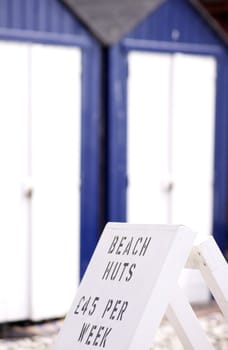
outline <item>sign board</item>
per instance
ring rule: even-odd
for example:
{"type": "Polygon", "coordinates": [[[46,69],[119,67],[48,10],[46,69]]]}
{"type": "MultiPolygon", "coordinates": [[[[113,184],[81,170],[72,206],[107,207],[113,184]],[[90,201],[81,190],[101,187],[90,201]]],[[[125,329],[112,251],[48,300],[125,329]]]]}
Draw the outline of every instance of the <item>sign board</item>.
{"type": "Polygon", "coordinates": [[[183,226],[153,225],[137,225],[122,223],[111,223],[106,226],[78,290],[77,294],[54,345],[53,350],[91,350],[99,348],[109,350],[130,350],[149,349],[152,344],[152,340],[176,288],[179,275],[186,262],[192,247],[195,235],[191,230],[183,226]]]}

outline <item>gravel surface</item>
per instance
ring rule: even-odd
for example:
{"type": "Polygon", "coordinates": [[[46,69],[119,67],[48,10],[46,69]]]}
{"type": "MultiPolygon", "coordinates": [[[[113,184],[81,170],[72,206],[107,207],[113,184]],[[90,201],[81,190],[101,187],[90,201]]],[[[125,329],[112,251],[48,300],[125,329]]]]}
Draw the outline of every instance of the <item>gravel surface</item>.
{"type": "MultiPolygon", "coordinates": [[[[228,322],[224,320],[224,318],[219,312],[215,312],[200,318],[199,319],[202,327],[208,336],[212,344],[216,350],[228,350],[228,322]]],[[[50,350],[55,336],[56,331],[52,332],[49,331],[50,334],[45,336],[41,335],[37,335],[23,338],[3,339],[0,339],[0,350],[26,350],[30,349],[41,350],[50,350]]],[[[164,320],[161,326],[158,330],[155,339],[154,344],[151,348],[151,350],[160,350],[164,349],[171,350],[183,350],[183,347],[180,342],[174,330],[168,321],[164,320]]]]}
{"type": "MultiPolygon", "coordinates": [[[[226,321],[221,313],[213,313],[204,317],[199,317],[200,323],[204,331],[208,335],[209,340],[216,350],[228,350],[228,322],[226,321]]],[[[151,349],[156,350],[166,349],[169,350],[182,350],[184,349],[177,336],[172,326],[166,321],[162,325],[158,330],[155,338],[154,345],[151,349]]]]}

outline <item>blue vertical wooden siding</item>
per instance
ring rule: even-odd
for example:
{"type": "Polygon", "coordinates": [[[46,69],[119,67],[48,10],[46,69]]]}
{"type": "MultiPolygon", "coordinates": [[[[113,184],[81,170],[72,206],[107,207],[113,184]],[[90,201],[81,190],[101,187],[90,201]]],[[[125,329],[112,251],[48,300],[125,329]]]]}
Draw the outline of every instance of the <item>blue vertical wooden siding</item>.
{"type": "Polygon", "coordinates": [[[215,45],[221,45],[218,40],[218,36],[205,20],[202,17],[196,9],[190,4],[188,0],[166,0],[166,2],[158,8],[155,12],[142,22],[130,33],[125,38],[132,38],[161,41],[164,42],[173,42],[178,41],[184,43],[189,43],[215,45]],[[177,30],[180,31],[179,41],[172,38],[173,30],[177,30]]]}
{"type": "Polygon", "coordinates": [[[98,211],[99,211],[98,195],[99,181],[98,167],[99,161],[99,137],[100,95],[99,89],[100,81],[100,49],[98,44],[94,38],[89,34],[61,2],[57,0],[0,0],[0,40],[17,40],[22,41],[76,46],[82,48],[82,110],[81,163],[81,222],[80,243],[81,247],[80,266],[80,275],[82,276],[87,266],[96,245],[99,235],[98,211]]]}
{"type": "Polygon", "coordinates": [[[228,51],[226,50],[223,55],[218,56],[217,92],[216,116],[215,137],[215,144],[214,177],[214,219],[213,232],[216,240],[220,248],[224,251],[228,248],[228,221],[227,214],[228,182],[228,159],[227,155],[228,145],[228,100],[227,96],[228,90],[228,51]]]}
{"type": "Polygon", "coordinates": [[[126,149],[126,125],[127,121],[126,100],[127,54],[128,50],[144,50],[173,53],[177,52],[212,55],[216,58],[218,66],[217,79],[215,142],[214,177],[214,198],[213,233],[221,249],[225,249],[227,233],[227,219],[226,215],[227,205],[228,159],[227,155],[228,143],[227,139],[228,125],[228,101],[227,97],[228,85],[228,51],[227,47],[214,30],[191,4],[186,0],[168,0],[143,21],[110,50],[109,109],[109,157],[108,180],[109,191],[108,210],[108,221],[126,221],[126,192],[127,186],[126,149]],[[178,38],[173,34],[180,33],[178,38]]]}
{"type": "Polygon", "coordinates": [[[100,97],[101,62],[101,54],[100,49],[96,46],[91,46],[83,51],[82,89],[82,122],[81,139],[82,137],[81,152],[81,251],[81,277],[82,277],[86,269],[95,248],[100,235],[99,228],[99,164],[100,160],[99,147],[101,98],[100,97]]]}
{"type": "Polygon", "coordinates": [[[115,45],[109,52],[110,69],[109,76],[109,93],[108,116],[109,119],[108,124],[109,131],[108,132],[109,137],[108,154],[108,216],[107,221],[120,222],[126,222],[126,200],[127,178],[127,143],[126,141],[127,137],[126,132],[127,126],[126,105],[127,91],[126,93],[127,65],[127,61],[126,50],[122,49],[121,45],[115,45]]]}
{"type": "Polygon", "coordinates": [[[100,104],[101,100],[100,95],[101,63],[101,55],[100,48],[95,44],[83,49],[82,56],[82,112],[81,147],[81,216],[80,265],[80,276],[82,277],[86,269],[98,241],[100,235],[99,228],[99,180],[100,144],[99,140],[100,132],[100,104]]]}
{"type": "Polygon", "coordinates": [[[83,28],[75,18],[64,6],[60,1],[56,0],[0,0],[0,27],[9,29],[52,33],[81,35],[85,37],[89,36],[87,31],[83,28]]]}

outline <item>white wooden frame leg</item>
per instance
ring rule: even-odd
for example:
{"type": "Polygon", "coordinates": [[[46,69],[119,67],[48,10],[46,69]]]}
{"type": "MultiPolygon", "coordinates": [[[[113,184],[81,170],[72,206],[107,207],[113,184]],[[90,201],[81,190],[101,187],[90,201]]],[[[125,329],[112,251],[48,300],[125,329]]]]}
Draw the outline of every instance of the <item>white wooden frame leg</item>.
{"type": "Polygon", "coordinates": [[[208,239],[199,245],[193,248],[189,259],[186,266],[187,268],[198,269],[201,271],[203,277],[207,283],[207,284],[225,317],[228,321],[228,265],[214,239],[210,236],[208,239]]]}
{"type": "Polygon", "coordinates": [[[173,297],[167,309],[166,314],[167,317],[175,329],[180,340],[186,350],[210,350],[214,349],[207,338],[206,334],[201,327],[198,319],[190,305],[188,299],[179,287],[177,286],[173,297]]]}
{"type": "MultiPolygon", "coordinates": [[[[221,310],[226,318],[228,319],[228,265],[215,241],[211,235],[203,242],[192,249],[191,253],[186,265],[187,268],[195,269],[199,269],[208,286],[215,298],[221,310]]],[[[175,329],[185,349],[190,350],[211,350],[213,348],[200,325],[197,317],[191,307],[187,298],[179,286],[177,286],[173,297],[171,300],[166,312],[168,319],[175,329]]]]}

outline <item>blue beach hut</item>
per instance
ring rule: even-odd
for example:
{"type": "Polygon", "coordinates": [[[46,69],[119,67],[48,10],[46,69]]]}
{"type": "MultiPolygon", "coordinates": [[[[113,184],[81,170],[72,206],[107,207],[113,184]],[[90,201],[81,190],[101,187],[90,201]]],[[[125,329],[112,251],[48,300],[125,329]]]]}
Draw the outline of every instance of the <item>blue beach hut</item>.
{"type": "Polygon", "coordinates": [[[1,166],[0,203],[1,212],[0,225],[0,274],[1,278],[0,299],[0,322],[29,319],[36,320],[63,316],[68,310],[80,278],[85,270],[97,241],[99,229],[98,197],[99,165],[99,108],[100,51],[98,43],[62,2],[56,0],[0,0],[0,162],[1,166]]]}
{"type": "MultiPolygon", "coordinates": [[[[206,1],[186,0],[103,1],[95,1],[64,0],[73,12],[81,18],[103,45],[102,57],[103,91],[104,108],[106,113],[106,141],[107,151],[105,155],[107,174],[106,183],[107,221],[119,221],[172,224],[182,223],[197,231],[203,239],[209,234],[213,234],[221,249],[225,252],[227,241],[227,126],[228,105],[226,96],[228,80],[227,35],[208,10],[212,6],[212,2],[206,6],[206,1]]],[[[208,294],[197,277],[191,277],[191,288],[198,301],[207,299],[208,294]]]]}
{"type": "Polygon", "coordinates": [[[137,220],[171,223],[180,220],[190,224],[202,233],[213,233],[221,249],[225,251],[226,245],[227,159],[226,155],[227,143],[227,50],[228,38],[225,28],[226,1],[221,0],[217,1],[195,0],[150,0],[114,1],[96,1],[64,0],[74,14],[80,18],[102,44],[102,72],[104,76],[102,93],[106,118],[106,142],[107,146],[106,163],[108,171],[107,186],[107,211],[106,220],[116,221],[137,220]]]}
{"type": "MultiPolygon", "coordinates": [[[[227,91],[228,83],[228,64],[227,35],[198,1],[178,0],[156,1],[156,7],[130,31],[119,39],[109,52],[109,95],[108,116],[109,120],[108,187],[108,220],[113,221],[145,222],[171,224],[182,223],[197,231],[204,237],[209,234],[213,234],[221,249],[225,251],[227,243],[227,149],[228,113],[227,91]]],[[[202,301],[207,299],[205,291],[197,277],[192,276],[190,283],[188,278],[183,277],[185,285],[191,284],[191,301],[202,301]]]]}

